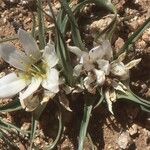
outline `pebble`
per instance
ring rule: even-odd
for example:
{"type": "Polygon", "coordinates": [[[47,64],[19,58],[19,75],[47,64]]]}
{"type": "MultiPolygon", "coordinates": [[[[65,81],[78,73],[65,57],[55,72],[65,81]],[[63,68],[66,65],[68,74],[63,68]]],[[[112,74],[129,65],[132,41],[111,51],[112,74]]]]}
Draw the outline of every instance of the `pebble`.
{"type": "Polygon", "coordinates": [[[129,129],[128,131],[131,136],[133,136],[137,134],[138,132],[138,126],[135,124],[133,124],[129,129]]]}
{"type": "Polygon", "coordinates": [[[26,131],[28,131],[31,126],[31,123],[26,122],[25,121],[21,127],[21,130],[26,131]]]}
{"type": "Polygon", "coordinates": [[[128,146],[130,146],[132,142],[131,137],[130,137],[128,132],[122,132],[119,137],[117,142],[119,147],[123,149],[126,149],[130,147],[128,146]]]}

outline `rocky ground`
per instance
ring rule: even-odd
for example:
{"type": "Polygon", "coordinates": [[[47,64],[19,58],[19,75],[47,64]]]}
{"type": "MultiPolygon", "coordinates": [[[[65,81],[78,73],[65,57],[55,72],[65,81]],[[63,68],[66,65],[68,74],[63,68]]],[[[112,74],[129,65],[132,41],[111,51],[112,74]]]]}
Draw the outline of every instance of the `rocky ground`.
{"type": "MultiPolygon", "coordinates": [[[[101,107],[94,110],[89,127],[89,132],[92,139],[92,143],[96,146],[98,150],[104,149],[105,150],[118,150],[122,149],[133,150],[150,150],[150,114],[141,111],[137,105],[129,102],[117,102],[115,105],[115,118],[110,115],[106,107],[101,107]]],[[[116,51],[120,48],[132,33],[141,26],[150,15],[150,0],[113,0],[118,12],[119,23],[112,42],[113,46],[116,51]]],[[[32,13],[37,13],[33,2],[32,1],[28,1],[12,0],[10,3],[10,0],[0,0],[0,39],[6,38],[14,36],[19,27],[23,28],[28,31],[30,31],[32,27],[32,13]]],[[[134,47],[135,53],[135,57],[141,57],[142,61],[139,66],[131,71],[131,87],[134,92],[141,97],[150,100],[150,28],[145,31],[143,35],[136,43],[134,47]]],[[[65,127],[63,135],[56,149],[65,150],[77,150],[77,138],[79,131],[80,123],[82,116],[81,108],[83,107],[82,98],[77,96],[77,99],[81,99],[80,103],[72,105],[73,113],[68,112],[64,110],[65,117],[64,119],[65,127]]],[[[47,145],[49,145],[53,140],[57,133],[57,121],[55,113],[56,109],[54,102],[50,102],[40,119],[40,123],[38,127],[38,133],[34,141],[35,145],[42,149],[47,145]]],[[[96,16],[95,10],[98,11],[94,6],[87,6],[87,7],[81,16],[81,20],[84,18],[87,24],[81,22],[80,26],[87,46],[91,47],[92,36],[91,31],[100,30],[108,24],[110,20],[110,16],[106,16],[102,19],[99,20],[96,16]]],[[[6,121],[14,124],[23,130],[29,130],[31,127],[30,120],[30,114],[23,111],[18,111],[13,113],[4,113],[0,115],[6,121]]],[[[16,137],[10,134],[10,137],[18,146],[20,150],[28,149],[29,143],[29,139],[28,135],[23,138],[19,135],[16,137]]],[[[11,68],[1,60],[0,62],[1,76],[3,76],[12,70],[14,68],[11,68]]],[[[90,142],[88,138],[85,143],[85,150],[91,150],[90,142]]],[[[0,138],[0,149],[4,150],[8,148],[0,138]]],[[[56,0],[53,0],[56,11],[60,6],[56,0]]],[[[15,39],[13,42],[18,48],[20,45],[15,39]]],[[[54,26],[50,23],[46,23],[47,28],[54,26]]],[[[11,100],[0,101],[0,105],[11,100]]],[[[43,9],[47,9],[46,4],[43,9]]]]}

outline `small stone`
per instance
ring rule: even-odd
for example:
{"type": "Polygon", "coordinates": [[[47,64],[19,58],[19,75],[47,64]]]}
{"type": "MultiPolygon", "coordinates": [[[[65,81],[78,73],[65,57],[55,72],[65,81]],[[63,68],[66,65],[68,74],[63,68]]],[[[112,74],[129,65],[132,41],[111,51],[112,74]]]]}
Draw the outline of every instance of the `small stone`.
{"type": "Polygon", "coordinates": [[[138,132],[138,128],[136,124],[133,124],[129,129],[129,134],[132,136],[136,135],[138,132]]]}
{"type": "Polygon", "coordinates": [[[22,126],[21,125],[21,130],[26,131],[28,131],[31,125],[30,123],[24,122],[22,126]]]}
{"type": "Polygon", "coordinates": [[[132,141],[129,135],[130,134],[126,132],[122,132],[119,137],[117,142],[120,148],[125,149],[129,148],[130,144],[131,146],[132,141]]]}
{"type": "Polygon", "coordinates": [[[147,30],[146,30],[142,37],[142,38],[146,43],[150,42],[150,28],[147,30]]]}
{"type": "Polygon", "coordinates": [[[123,39],[119,37],[116,41],[115,44],[115,48],[117,54],[121,48],[122,48],[124,44],[124,40],[123,39]]]}
{"type": "Polygon", "coordinates": [[[136,44],[136,47],[139,49],[144,49],[146,46],[147,45],[145,41],[142,40],[140,41],[136,44]]]}

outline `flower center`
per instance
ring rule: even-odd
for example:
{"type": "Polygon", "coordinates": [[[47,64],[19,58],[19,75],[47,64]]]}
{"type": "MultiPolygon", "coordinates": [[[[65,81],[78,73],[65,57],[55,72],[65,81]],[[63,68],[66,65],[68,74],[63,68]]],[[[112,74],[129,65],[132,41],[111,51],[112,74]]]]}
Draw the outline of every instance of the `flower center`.
{"type": "Polygon", "coordinates": [[[45,63],[41,60],[39,60],[39,61],[33,64],[29,67],[27,68],[26,73],[29,77],[36,77],[34,76],[38,77],[37,76],[39,77],[46,78],[46,67],[47,67],[46,63],[45,63]]]}

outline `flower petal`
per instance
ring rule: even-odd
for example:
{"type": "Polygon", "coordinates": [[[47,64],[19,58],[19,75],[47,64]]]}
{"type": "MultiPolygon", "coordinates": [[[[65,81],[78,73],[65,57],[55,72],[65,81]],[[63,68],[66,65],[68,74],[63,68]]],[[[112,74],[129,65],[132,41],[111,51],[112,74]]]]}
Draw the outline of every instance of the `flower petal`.
{"type": "Polygon", "coordinates": [[[21,29],[18,30],[18,35],[19,39],[21,42],[26,54],[34,61],[36,62],[37,61],[41,58],[41,54],[37,44],[33,37],[28,33],[25,31],[21,29]]]}
{"type": "Polygon", "coordinates": [[[50,68],[54,67],[58,62],[59,60],[56,54],[54,45],[50,44],[49,43],[46,47],[45,45],[45,49],[43,54],[43,58],[46,63],[47,63],[50,68]]]}
{"type": "Polygon", "coordinates": [[[14,46],[7,44],[1,44],[0,47],[0,55],[5,61],[11,65],[16,68],[24,71],[31,63],[30,59],[21,51],[17,51],[14,46]]]}
{"type": "Polygon", "coordinates": [[[120,77],[121,80],[125,80],[129,78],[129,71],[130,70],[126,69],[125,65],[121,62],[119,63],[112,63],[111,66],[111,73],[115,75],[120,77]]]}
{"type": "Polygon", "coordinates": [[[122,62],[124,60],[126,56],[126,52],[125,52],[120,55],[119,56],[116,61],[118,62],[122,62]]]}
{"type": "Polygon", "coordinates": [[[98,59],[102,59],[103,57],[103,59],[107,58],[105,59],[110,60],[111,59],[113,54],[112,55],[112,50],[111,45],[109,41],[110,40],[104,40],[102,44],[102,45],[95,47],[94,48],[90,50],[89,55],[91,60],[92,59],[94,61],[96,61],[98,59]]]}
{"type": "Polygon", "coordinates": [[[91,84],[94,83],[95,79],[96,80],[94,76],[94,75],[89,72],[88,75],[84,80],[84,84],[85,88],[89,91],[88,92],[93,93],[97,92],[95,90],[96,85],[91,84]]]}
{"type": "Polygon", "coordinates": [[[23,92],[21,93],[20,91],[19,99],[22,100],[23,100],[32,95],[39,87],[42,81],[42,79],[40,78],[33,77],[30,84],[27,89],[23,92]]]}
{"type": "Polygon", "coordinates": [[[123,92],[125,95],[126,93],[127,87],[120,82],[113,81],[112,84],[112,85],[115,90],[123,92]]]}
{"type": "Polygon", "coordinates": [[[85,53],[87,52],[85,52],[80,50],[78,47],[74,46],[68,46],[68,50],[74,54],[78,57],[81,58],[81,56],[85,53]]]}
{"type": "Polygon", "coordinates": [[[44,103],[46,103],[56,95],[56,93],[51,92],[47,90],[44,90],[42,101],[40,102],[42,106],[44,103]]]}
{"type": "Polygon", "coordinates": [[[100,85],[100,86],[104,84],[105,80],[105,75],[104,71],[99,70],[95,69],[94,70],[95,74],[97,78],[97,84],[100,85]]]}
{"type": "Polygon", "coordinates": [[[52,68],[53,69],[48,69],[46,74],[47,76],[47,78],[43,80],[42,85],[43,87],[51,92],[56,93],[59,91],[59,73],[56,69],[52,68]]]}
{"type": "Polygon", "coordinates": [[[38,107],[40,103],[39,98],[36,94],[36,96],[32,96],[32,95],[26,98],[27,99],[20,100],[21,105],[24,110],[25,108],[25,110],[30,112],[34,110],[38,107]]]}
{"type": "Polygon", "coordinates": [[[107,103],[108,109],[113,115],[114,115],[112,107],[112,102],[110,98],[110,94],[109,89],[107,89],[104,94],[105,94],[105,99],[107,103]]]}
{"type": "Polygon", "coordinates": [[[98,68],[103,71],[105,71],[103,72],[107,75],[109,75],[110,70],[110,66],[109,61],[103,59],[99,59],[97,60],[98,68]]]}
{"type": "Polygon", "coordinates": [[[11,73],[1,78],[0,79],[0,86],[4,86],[3,85],[11,82],[16,80],[18,78],[16,74],[17,73],[12,72],[14,73],[11,73]]]}
{"type": "Polygon", "coordinates": [[[80,73],[81,74],[83,67],[83,65],[81,64],[79,64],[75,66],[73,70],[73,75],[77,77],[79,77],[80,73]]]}
{"type": "Polygon", "coordinates": [[[19,78],[15,78],[12,80],[9,81],[11,82],[1,85],[0,86],[0,98],[8,98],[12,97],[25,88],[28,84],[26,81],[18,77],[19,78]]]}
{"type": "Polygon", "coordinates": [[[127,70],[128,68],[128,70],[132,68],[138,64],[141,60],[141,57],[140,59],[136,59],[131,61],[127,64],[125,66],[127,70]]]}

